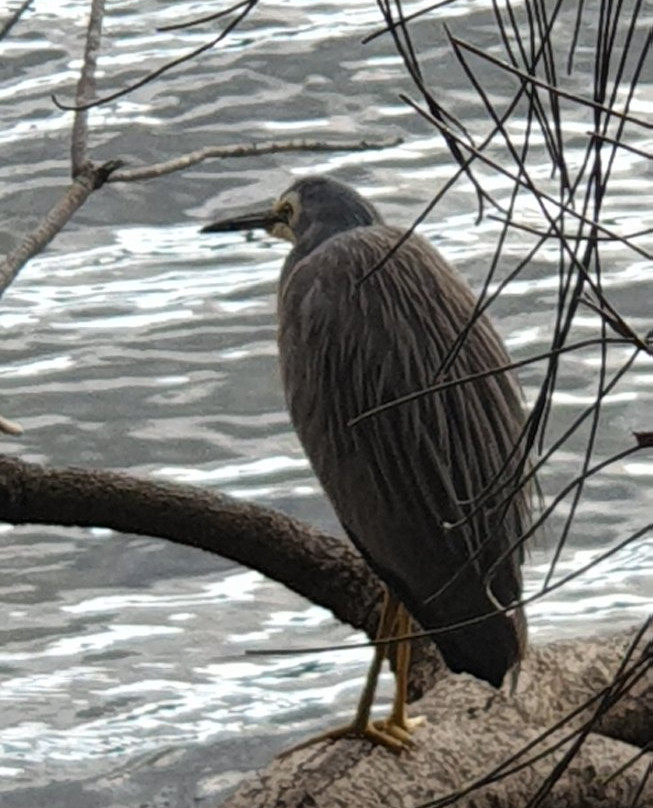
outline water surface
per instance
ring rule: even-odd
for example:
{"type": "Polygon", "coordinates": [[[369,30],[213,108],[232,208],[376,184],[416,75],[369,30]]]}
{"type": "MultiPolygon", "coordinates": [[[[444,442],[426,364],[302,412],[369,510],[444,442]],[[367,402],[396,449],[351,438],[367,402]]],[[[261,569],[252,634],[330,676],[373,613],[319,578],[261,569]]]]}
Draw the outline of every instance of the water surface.
{"type": "MultiPolygon", "coordinates": [[[[45,252],[30,263],[0,303],[2,413],[23,423],[24,438],[0,441],[0,449],[34,462],[102,467],[211,488],[269,505],[335,532],[339,529],[288,424],[275,364],[275,284],[286,247],[265,237],[198,236],[198,227],[214,217],[271,199],[297,176],[326,172],[352,183],[378,205],[391,223],[408,224],[453,171],[449,155],[439,136],[399,101],[398,91],[414,92],[387,36],[363,47],[359,39],[374,28],[378,13],[372,2],[266,4],[219,49],[91,115],[94,159],[124,158],[134,165],[147,164],[204,146],[287,138],[403,138],[402,145],[366,153],[296,153],[209,162],[152,182],[106,187],[94,196],[45,252]]],[[[1,676],[0,803],[3,807],[191,805],[198,799],[216,798],[290,742],[349,714],[370,657],[366,649],[290,658],[243,656],[247,649],[353,642],[361,637],[280,586],[218,557],[152,539],[96,530],[6,526],[0,535],[1,676]]],[[[7,248],[42,215],[67,183],[71,117],[52,106],[50,94],[73,98],[88,3],[41,1],[3,44],[0,188],[3,216],[0,244],[7,248]]],[[[653,561],[649,536],[528,610],[533,641],[618,629],[640,619],[651,609],[653,561]]],[[[155,26],[207,12],[202,3],[111,3],[99,76],[99,92],[111,90],[212,37],[215,28],[156,34],[155,26]]],[[[652,465],[649,455],[611,466],[591,481],[557,573],[571,572],[650,521],[652,465]]],[[[548,348],[557,287],[555,247],[543,252],[492,308],[493,318],[516,359],[548,348]]],[[[480,289],[499,224],[488,219],[476,226],[474,192],[464,183],[456,186],[421,230],[480,289]]],[[[641,360],[610,396],[604,409],[596,458],[607,457],[630,444],[632,429],[651,429],[652,363],[641,360]]],[[[621,312],[642,332],[650,326],[651,270],[645,260],[616,247],[605,250],[604,285],[621,312]]],[[[436,22],[420,26],[419,43],[430,78],[472,129],[486,123],[460,73],[454,70],[442,28],[436,22]]],[[[611,213],[614,227],[641,230],[653,203],[650,167],[634,154],[621,154],[615,168],[611,213]]],[[[555,399],[552,437],[593,400],[600,368],[594,351],[564,360],[555,399]]],[[[490,49],[495,45],[488,3],[468,1],[444,9],[438,19],[490,49]]],[[[555,456],[541,479],[548,497],[580,470],[581,435],[555,456]]],[[[525,573],[529,592],[541,584],[565,510],[564,505],[530,553],[525,573]]],[[[542,369],[530,366],[521,376],[528,401],[534,400],[542,369]]],[[[578,338],[598,335],[597,319],[589,312],[575,323],[578,338]]],[[[651,84],[641,86],[634,110],[650,113],[651,84]]],[[[510,181],[499,176],[488,181],[497,198],[508,199],[510,181]]],[[[526,248],[518,236],[509,242],[505,260],[517,260],[526,248]]],[[[628,353],[620,347],[609,354],[609,368],[617,369],[628,353]]],[[[586,122],[578,121],[579,149],[586,122]]]]}

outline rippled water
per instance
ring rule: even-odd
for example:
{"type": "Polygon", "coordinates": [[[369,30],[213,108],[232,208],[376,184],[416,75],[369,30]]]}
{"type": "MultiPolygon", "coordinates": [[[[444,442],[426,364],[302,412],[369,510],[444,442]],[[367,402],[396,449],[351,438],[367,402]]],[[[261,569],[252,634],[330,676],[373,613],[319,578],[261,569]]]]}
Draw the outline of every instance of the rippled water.
{"type": "MultiPolygon", "coordinates": [[[[266,238],[248,239],[239,234],[200,238],[197,228],[217,214],[270,199],[296,175],[329,171],[359,187],[395,223],[408,223],[452,171],[445,147],[433,131],[397,100],[397,92],[411,89],[387,38],[359,46],[378,18],[374,3],[359,0],[342,4],[264,5],[222,48],[92,115],[94,158],[123,157],[138,166],[202,146],[291,137],[367,139],[400,135],[404,144],[370,153],[287,154],[209,162],[149,183],[106,187],[94,196],[44,254],[33,260],[1,301],[1,413],[23,423],[24,438],[0,441],[0,449],[37,462],[99,466],[205,486],[261,502],[334,530],[338,529],[288,424],[276,372],[274,288],[285,247],[266,238]]],[[[351,708],[368,660],[366,650],[283,658],[246,658],[245,649],[313,645],[357,639],[350,630],[271,581],[206,553],[108,531],[4,527],[0,535],[0,676],[0,805],[9,808],[29,806],[192,804],[196,798],[216,797],[294,738],[308,734],[351,708]]],[[[70,116],[53,108],[49,94],[71,99],[77,73],[87,2],[49,4],[42,0],[3,44],[0,197],[4,214],[0,246],[8,247],[47,210],[67,181],[70,116]]],[[[529,609],[532,637],[541,640],[627,625],[651,610],[652,540],[643,540],[529,609]]],[[[650,520],[653,464],[645,454],[611,467],[590,482],[558,574],[576,569],[650,520]]],[[[99,83],[103,93],[211,38],[210,30],[154,34],[154,26],[206,12],[203,4],[111,2],[99,83]]],[[[547,349],[558,280],[552,247],[493,306],[495,320],[516,359],[547,349]]],[[[476,228],[473,192],[460,184],[421,230],[479,287],[498,225],[489,219],[476,228]]],[[[653,365],[641,360],[606,402],[598,453],[603,458],[630,444],[630,430],[651,428],[653,365]]],[[[605,251],[605,287],[620,310],[642,331],[651,326],[650,264],[615,247],[605,251]]],[[[653,204],[650,166],[627,153],[618,159],[613,188],[613,226],[642,230],[653,204]]],[[[599,369],[595,353],[565,360],[555,401],[553,435],[593,400],[599,369]]],[[[451,66],[442,29],[434,24],[419,29],[423,55],[439,86],[463,115],[473,97],[451,66]]],[[[478,42],[492,36],[487,2],[468,1],[443,10],[441,17],[478,42]]],[[[549,496],[579,470],[580,436],[557,454],[541,481],[549,496]]],[[[526,573],[529,591],[541,583],[564,507],[531,553],[526,573]]],[[[527,398],[533,400],[540,371],[529,367],[522,377],[527,398]]],[[[575,323],[579,338],[598,334],[590,312],[575,323]]],[[[634,111],[650,115],[650,85],[642,87],[634,111]]],[[[491,180],[494,195],[506,198],[511,184],[502,178],[491,180]]],[[[519,237],[509,244],[509,259],[524,253],[519,237]]],[[[614,349],[608,365],[615,370],[627,353],[614,349]]]]}

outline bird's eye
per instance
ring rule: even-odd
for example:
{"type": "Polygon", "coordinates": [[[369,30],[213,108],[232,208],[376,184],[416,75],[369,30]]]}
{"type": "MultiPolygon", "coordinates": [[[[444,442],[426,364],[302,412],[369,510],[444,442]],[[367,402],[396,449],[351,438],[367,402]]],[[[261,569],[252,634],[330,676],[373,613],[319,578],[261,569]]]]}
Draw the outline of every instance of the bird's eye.
{"type": "Polygon", "coordinates": [[[279,213],[284,219],[288,224],[293,216],[293,209],[292,205],[288,202],[284,202],[280,208],[279,213]]]}

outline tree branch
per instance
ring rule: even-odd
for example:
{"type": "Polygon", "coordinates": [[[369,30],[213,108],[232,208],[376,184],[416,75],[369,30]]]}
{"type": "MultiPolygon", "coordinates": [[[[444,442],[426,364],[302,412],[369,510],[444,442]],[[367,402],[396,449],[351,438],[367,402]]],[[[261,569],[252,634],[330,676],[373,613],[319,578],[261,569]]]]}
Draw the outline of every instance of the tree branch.
{"type": "Polygon", "coordinates": [[[59,101],[55,95],[51,96],[53,102],[60,110],[86,110],[103,105],[129,94],[143,86],[152,82],[168,71],[177,67],[182,64],[195,58],[204,52],[211,49],[228,36],[253,9],[259,0],[245,0],[245,2],[232,7],[232,11],[245,5],[245,7],[218,35],[208,42],[148,73],[145,77],[122,89],[109,94],[101,98],[81,104],[66,104],[59,101]]]}
{"type": "Polygon", "coordinates": [[[6,20],[0,27],[0,40],[1,40],[8,36],[10,32],[26,11],[27,11],[33,0],[25,0],[6,20]]]}
{"type": "MultiPolygon", "coordinates": [[[[154,482],[103,470],[70,468],[52,469],[0,455],[0,520],[15,524],[54,524],[66,526],[101,526],[121,532],[157,537],[226,557],[276,580],[316,604],[330,610],[339,620],[365,632],[369,638],[375,637],[383,594],[382,585],[348,540],[330,536],[274,510],[190,486],[154,482]]],[[[415,641],[411,674],[411,697],[416,698],[432,685],[443,665],[432,640],[415,641]]]]}
{"type": "Polygon", "coordinates": [[[93,0],[88,25],[83,64],[76,90],[76,104],[78,108],[75,113],[71,144],[72,172],[73,178],[81,172],[88,159],[87,155],[88,139],[88,111],[81,107],[94,97],[96,88],[95,77],[97,58],[100,48],[104,10],[104,0],[93,0]]]}
{"type": "Polygon", "coordinates": [[[79,174],[68,188],[37,226],[35,230],[27,236],[23,240],[14,250],[7,254],[0,264],[0,297],[30,258],[37,254],[52,240],[74,213],[86,200],[93,190],[93,184],[88,176],[84,174],[79,174]]]}
{"type": "Polygon", "coordinates": [[[10,435],[15,436],[21,435],[23,431],[22,427],[17,423],[10,420],[0,415],[0,432],[10,435]]]}
{"type": "Polygon", "coordinates": [[[211,158],[226,158],[264,155],[274,153],[297,151],[331,152],[336,151],[360,151],[390,148],[401,143],[402,138],[390,138],[381,140],[337,141],[292,140],[283,142],[268,141],[246,145],[239,144],[220,147],[206,147],[166,161],[142,167],[114,172],[109,182],[126,182],[153,179],[183,169],[211,158]]]}
{"type": "Polygon", "coordinates": [[[114,161],[98,166],[87,164],[80,173],[76,175],[73,181],[38,225],[14,250],[7,254],[0,263],[0,297],[12,282],[29,259],[41,252],[52,240],[82,205],[94,190],[102,185],[113,170],[120,165],[119,161],[114,161]]]}
{"type": "MultiPolygon", "coordinates": [[[[0,298],[29,259],[41,252],[67,223],[95,189],[107,182],[128,182],[155,178],[190,166],[209,158],[256,156],[279,152],[300,151],[360,151],[389,148],[402,142],[400,138],[367,141],[332,141],[291,140],[284,142],[266,142],[248,145],[233,145],[222,147],[209,147],[197,150],[177,158],[150,166],[122,171],[123,161],[113,160],[98,166],[87,160],[70,185],[32,233],[25,237],[21,243],[0,262],[0,298]]],[[[73,139],[81,137],[81,129],[73,139]]],[[[79,147],[73,146],[73,152],[79,147]]]]}

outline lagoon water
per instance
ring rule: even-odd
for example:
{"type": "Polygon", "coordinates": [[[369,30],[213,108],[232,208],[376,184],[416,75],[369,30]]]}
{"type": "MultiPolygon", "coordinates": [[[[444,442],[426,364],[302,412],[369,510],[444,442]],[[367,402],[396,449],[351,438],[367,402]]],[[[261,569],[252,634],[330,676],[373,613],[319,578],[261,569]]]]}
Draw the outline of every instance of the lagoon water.
{"type": "MultiPolygon", "coordinates": [[[[210,161],[154,181],[107,186],[95,194],[45,252],[30,262],[0,302],[2,414],[22,422],[24,437],[0,440],[0,450],[39,463],[101,467],[202,486],[260,502],[336,532],[339,528],[303,456],[284,409],[275,360],[275,283],[287,247],[264,236],[198,236],[198,227],[215,217],[270,200],[297,176],[324,172],[348,181],[374,201],[392,223],[409,224],[453,171],[450,155],[436,131],[397,98],[400,91],[416,95],[388,36],[361,46],[362,37],[380,27],[377,7],[368,0],[263,4],[223,45],[91,115],[91,156],[98,161],[120,157],[137,167],[203,147],[295,138],[324,140],[402,138],[400,145],[362,153],[304,151],[210,161]]],[[[225,560],[154,539],[118,535],[106,530],[0,526],[0,807],[215,805],[245,773],[268,762],[277,751],[351,710],[370,654],[364,649],[294,657],[245,657],[245,650],[354,642],[361,637],[274,582],[225,560]]],[[[71,101],[80,64],[88,3],[75,0],[53,4],[40,0],[1,44],[0,246],[8,250],[45,212],[68,182],[71,115],[55,108],[49,95],[71,101]]],[[[610,631],[643,619],[653,600],[653,538],[649,535],[529,609],[532,641],[610,631]]],[[[101,94],[117,88],[214,37],[218,23],[161,34],[156,27],[208,13],[204,3],[124,2],[109,3],[98,81],[101,94]]],[[[590,481],[556,574],[574,571],[651,520],[653,465],[649,451],[610,466],[590,481]]],[[[490,2],[469,0],[443,8],[416,34],[430,83],[475,133],[487,128],[482,109],[451,56],[441,23],[498,55],[490,2]]],[[[549,347],[558,284],[555,246],[542,251],[493,306],[492,315],[515,359],[538,353],[549,347]]],[[[480,289],[500,227],[489,218],[476,225],[475,195],[468,183],[460,182],[419,229],[480,289]]],[[[632,430],[652,429],[653,363],[641,357],[605,402],[595,456],[598,462],[632,444],[632,430]]],[[[603,286],[621,313],[643,334],[652,325],[650,261],[616,244],[604,249],[603,286]]],[[[615,161],[608,224],[623,233],[650,228],[653,188],[650,161],[626,151],[615,161]]],[[[595,348],[564,360],[553,407],[550,440],[595,398],[601,359],[595,348]]],[[[555,454],[541,478],[548,499],[580,471],[585,436],[579,434],[555,454]]],[[[525,579],[529,593],[541,586],[568,504],[563,503],[528,556],[525,579]]],[[[649,70],[638,88],[632,114],[651,118],[653,92],[649,70]]],[[[588,122],[583,118],[568,125],[570,164],[577,166],[588,122]]],[[[598,319],[588,309],[574,323],[579,340],[600,335],[598,319]]],[[[521,375],[527,401],[534,401],[542,366],[528,366],[521,375]]],[[[508,244],[503,276],[525,251],[526,237],[516,234],[508,244]]],[[[488,186],[497,199],[507,200],[511,181],[486,171],[488,186]]],[[[580,48],[576,88],[587,86],[590,49],[580,48]]],[[[610,349],[607,369],[615,373],[630,351],[610,349]]],[[[651,136],[635,127],[630,142],[651,152],[651,136]]],[[[516,85],[497,81],[491,92],[496,103],[516,85]]],[[[522,214],[537,224],[536,211],[526,203],[522,214]]],[[[636,242],[651,251],[651,237],[636,242]]]]}

